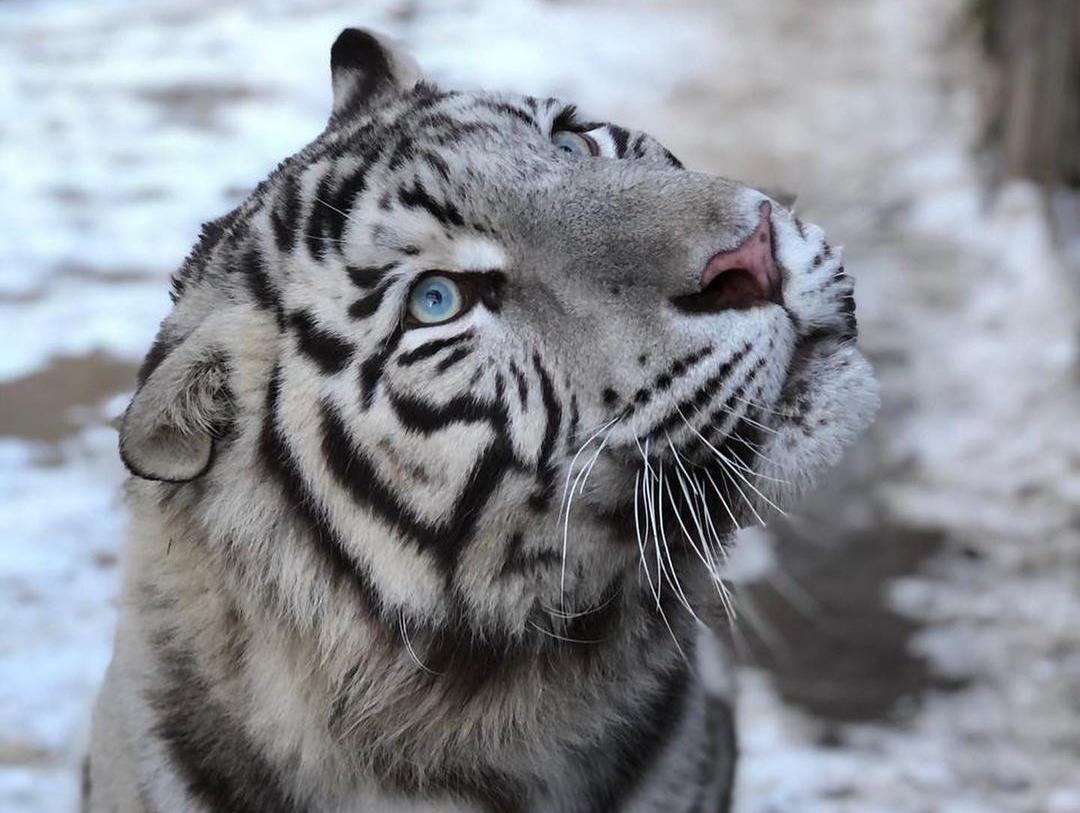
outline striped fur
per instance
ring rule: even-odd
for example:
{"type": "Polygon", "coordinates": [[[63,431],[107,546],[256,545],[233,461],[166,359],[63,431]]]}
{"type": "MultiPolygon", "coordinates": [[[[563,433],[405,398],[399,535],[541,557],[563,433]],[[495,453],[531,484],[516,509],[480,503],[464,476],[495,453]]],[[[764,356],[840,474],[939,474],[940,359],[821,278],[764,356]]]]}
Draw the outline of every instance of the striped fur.
{"type": "Polygon", "coordinates": [[[875,399],[870,371],[855,349],[851,282],[821,233],[774,205],[771,225],[783,278],[783,304],[688,316],[670,303],[696,289],[704,262],[752,233],[764,195],[739,184],[689,172],[654,138],[615,125],[584,121],[558,99],[446,91],[420,80],[414,62],[376,35],[348,29],[331,51],[335,107],[325,132],[278,168],[238,209],[210,224],[174,280],[174,306],[145,362],[120,435],[133,521],[114,658],[97,705],[85,786],[89,811],[720,811],[729,805],[735,745],[723,655],[693,612],[717,584],[717,566],[732,531],[826,464],[868,423],[875,399]],[[457,320],[429,328],[408,323],[403,311],[413,282],[432,270],[466,279],[473,306],[457,320]],[[550,144],[553,129],[582,133],[597,156],[564,155],[550,144]]]}

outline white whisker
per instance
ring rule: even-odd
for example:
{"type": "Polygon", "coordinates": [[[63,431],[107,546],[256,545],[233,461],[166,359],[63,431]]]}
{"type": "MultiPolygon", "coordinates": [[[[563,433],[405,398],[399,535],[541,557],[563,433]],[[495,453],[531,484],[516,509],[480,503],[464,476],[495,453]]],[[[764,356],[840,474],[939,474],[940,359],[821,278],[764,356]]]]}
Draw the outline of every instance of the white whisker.
{"type": "MultiPolygon", "coordinates": [[[[646,503],[646,523],[651,526],[657,557],[657,577],[655,589],[656,608],[675,646],[684,662],[690,663],[666,615],[661,602],[660,595],[662,580],[662,563],[660,551],[660,541],[657,525],[656,509],[650,484],[650,479],[655,476],[648,459],[648,448],[649,442],[647,438],[643,449],[640,440],[635,435],[635,443],[642,455],[644,467],[642,484],[643,488],[642,495],[646,503]]],[[[643,565],[645,560],[644,543],[641,547],[643,565]]],[[[651,586],[652,580],[646,564],[646,573],[651,586]]]]}
{"type": "MultiPolygon", "coordinates": [[[[680,411],[680,415],[687,425],[708,448],[714,453],[716,457],[732,471],[767,504],[779,513],[786,516],[786,512],[767,497],[739,472],[735,465],[692,425],[680,411]]],[[[771,479],[758,474],[751,469],[743,467],[748,472],[763,479],[771,479]]],[[[755,514],[761,523],[761,519],[755,510],[755,514]]]]}
{"type": "Polygon", "coordinates": [[[587,644],[591,645],[603,643],[604,639],[598,639],[594,640],[588,639],[578,639],[567,637],[545,629],[531,620],[527,622],[532,628],[541,633],[557,640],[564,642],[578,644],[587,644]]]}
{"type": "MultiPolygon", "coordinates": [[[[664,472],[662,464],[658,464],[659,513],[660,511],[659,527],[663,543],[662,548],[668,565],[667,572],[670,582],[675,589],[680,601],[693,618],[702,623],[698,617],[688,599],[678,578],[678,574],[671,553],[671,549],[666,536],[666,529],[663,517],[664,472]]],[[[672,509],[681,523],[675,503],[671,496],[670,485],[668,491],[672,509]]]]}
{"type": "MultiPolygon", "coordinates": [[[[748,501],[737,484],[732,481],[732,484],[749,507],[760,525],[767,528],[766,524],[757,511],[752,502],[748,501]]],[[[727,508],[727,504],[710,471],[706,470],[705,474],[717,495],[727,508]]]]}
{"type": "Polygon", "coordinates": [[[791,654],[791,647],[777,631],[775,627],[759,612],[756,604],[746,591],[742,589],[738,598],[740,606],[743,611],[743,616],[751,629],[764,643],[771,653],[775,654],[779,653],[780,657],[789,658],[791,654]]]}
{"type": "Polygon", "coordinates": [[[579,497],[583,492],[588,479],[600,455],[606,446],[616,426],[612,425],[605,435],[601,443],[591,459],[583,471],[584,477],[578,491],[579,497]]]}
{"type": "Polygon", "coordinates": [[[419,668],[428,673],[434,675],[440,675],[444,673],[433,670],[426,666],[418,657],[409,638],[406,624],[404,614],[400,614],[399,619],[402,636],[408,653],[419,668]]]}
{"type": "Polygon", "coordinates": [[[560,601],[565,603],[566,562],[568,549],[569,521],[574,491],[585,469],[583,468],[571,486],[571,479],[574,475],[574,466],[582,453],[601,433],[618,422],[622,416],[620,414],[590,435],[577,451],[568,466],[562,501],[560,505],[560,514],[563,520],[563,535],[561,555],[560,590],[560,601]]]}
{"type": "Polygon", "coordinates": [[[312,198],[317,202],[325,206],[348,220],[356,220],[356,222],[360,222],[350,214],[334,206],[316,195],[312,198]]]}
{"type": "Polygon", "coordinates": [[[635,516],[635,534],[639,551],[641,568],[644,570],[651,593],[656,599],[659,605],[659,593],[658,588],[654,586],[646,560],[645,544],[638,512],[639,499],[644,500],[643,492],[639,490],[639,484],[644,487],[642,481],[643,471],[638,471],[635,476],[634,510],[635,516]]]}
{"type": "MultiPolygon", "coordinates": [[[[728,437],[741,443],[753,452],[755,456],[777,468],[783,468],[769,457],[762,453],[760,444],[754,444],[737,433],[733,432],[728,437]]],[[[792,486],[791,482],[783,479],[770,477],[757,473],[760,478],[785,485],[792,486]]]]}
{"type": "Polygon", "coordinates": [[[575,612],[568,612],[547,607],[541,603],[539,605],[544,612],[556,618],[563,620],[571,620],[585,616],[601,610],[611,603],[618,595],[617,591],[599,604],[581,611],[575,612]]]}
{"type": "Polygon", "coordinates": [[[680,469],[679,478],[680,486],[698,531],[707,570],[716,588],[720,599],[730,619],[734,619],[734,608],[730,602],[730,597],[722,579],[719,568],[712,554],[712,548],[708,541],[710,537],[714,540],[721,555],[727,557],[722,541],[709,516],[708,503],[703,489],[693,476],[682,464],[681,456],[672,443],[671,448],[680,469]],[[699,518],[683,476],[688,480],[696,495],[701,501],[704,523],[699,518]],[[709,533],[705,533],[708,527],[709,533]]]}
{"type": "MultiPolygon", "coordinates": [[[[749,488],[755,493],[768,505],[781,515],[786,517],[786,512],[773,501],[764,494],[740,472],[738,466],[720,452],[714,449],[721,461],[727,465],[728,471],[738,477],[749,488]]],[[[749,473],[757,475],[752,470],[748,469],[749,473]]]]}

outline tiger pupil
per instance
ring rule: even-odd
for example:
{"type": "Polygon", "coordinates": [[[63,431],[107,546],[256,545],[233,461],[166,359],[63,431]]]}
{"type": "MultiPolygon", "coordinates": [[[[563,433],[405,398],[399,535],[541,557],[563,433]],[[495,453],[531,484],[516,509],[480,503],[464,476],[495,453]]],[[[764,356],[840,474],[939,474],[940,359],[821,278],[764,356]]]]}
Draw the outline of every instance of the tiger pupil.
{"type": "Polygon", "coordinates": [[[435,289],[429,289],[426,295],[426,297],[429,307],[434,309],[440,306],[443,301],[443,293],[435,289]]]}

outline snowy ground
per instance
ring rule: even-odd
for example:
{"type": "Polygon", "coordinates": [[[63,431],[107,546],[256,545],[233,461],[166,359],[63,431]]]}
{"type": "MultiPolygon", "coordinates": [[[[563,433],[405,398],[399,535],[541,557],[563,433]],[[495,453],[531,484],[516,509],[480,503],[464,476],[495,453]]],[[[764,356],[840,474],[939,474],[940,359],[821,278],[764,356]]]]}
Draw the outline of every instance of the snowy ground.
{"type": "Polygon", "coordinates": [[[1077,384],[1077,270],[1056,252],[1033,189],[1017,184],[986,195],[969,154],[977,135],[976,63],[971,38],[955,15],[963,0],[798,0],[637,3],[300,0],[289,4],[199,0],[0,1],[0,185],[5,231],[0,252],[0,529],[0,810],[20,813],[74,809],[74,773],[89,701],[106,661],[112,627],[122,474],[110,425],[167,304],[165,280],[193,241],[200,221],[222,213],[277,162],[317,132],[329,105],[328,45],[344,24],[374,25],[406,41],[434,77],[459,86],[487,85],[571,97],[587,111],[653,131],[691,166],[799,192],[803,212],[846,245],[847,267],[858,276],[863,344],[877,361],[886,403],[878,426],[838,475],[795,516],[744,544],[744,614],[735,643],[749,664],[742,670],[740,813],[846,811],[1075,813],[1080,810],[1080,390],[1077,384]]]}

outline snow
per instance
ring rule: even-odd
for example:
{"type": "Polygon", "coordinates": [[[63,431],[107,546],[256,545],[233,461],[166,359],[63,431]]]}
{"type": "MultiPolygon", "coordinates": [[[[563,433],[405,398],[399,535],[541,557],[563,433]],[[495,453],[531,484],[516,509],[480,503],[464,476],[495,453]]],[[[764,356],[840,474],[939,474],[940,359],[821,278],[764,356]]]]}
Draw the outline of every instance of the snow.
{"type": "MultiPolygon", "coordinates": [[[[690,166],[798,192],[806,214],[840,240],[859,284],[861,341],[876,360],[886,396],[882,419],[856,459],[869,460],[870,475],[837,492],[836,527],[934,529],[946,542],[930,560],[890,581],[886,599],[895,612],[922,625],[909,644],[939,675],[963,682],[962,689],[929,688],[892,717],[850,722],[821,719],[782,698],[767,670],[741,669],[739,813],[802,811],[1080,812],[1080,403],[1077,386],[1076,257],[1058,250],[1036,190],[1018,181],[988,192],[970,155],[978,136],[977,56],[957,17],[963,0],[759,2],[752,0],[607,3],[476,0],[225,2],[206,0],[27,1],[0,5],[0,141],[0,188],[6,237],[0,243],[0,314],[7,338],[0,353],[0,392],[64,357],[89,358],[94,351],[135,366],[168,308],[167,277],[187,252],[202,221],[221,214],[278,162],[320,130],[329,105],[328,47],[342,26],[374,26],[401,39],[433,76],[451,85],[506,88],[569,97],[590,113],[650,129],[690,166]]],[[[123,474],[109,421],[123,407],[124,392],[73,415],[71,432],[31,441],[15,417],[0,425],[0,809],[17,813],[73,809],[90,700],[107,661],[114,620],[123,474]]],[[[751,584],[785,569],[767,530],[745,538],[739,579],[751,584]]],[[[64,409],[42,391],[42,409],[64,409]]]]}

